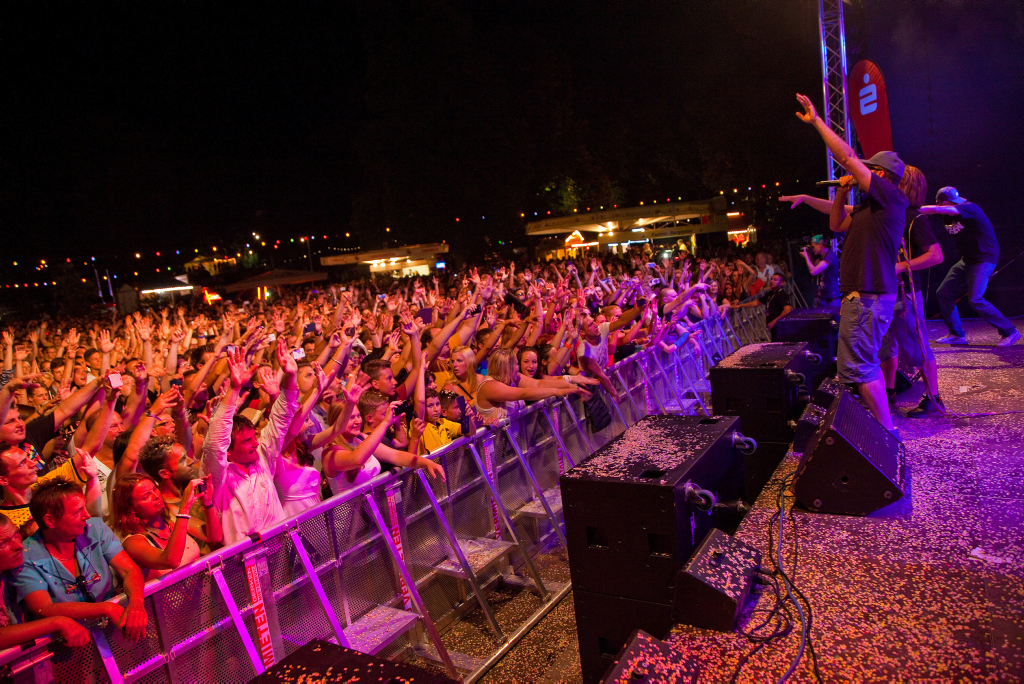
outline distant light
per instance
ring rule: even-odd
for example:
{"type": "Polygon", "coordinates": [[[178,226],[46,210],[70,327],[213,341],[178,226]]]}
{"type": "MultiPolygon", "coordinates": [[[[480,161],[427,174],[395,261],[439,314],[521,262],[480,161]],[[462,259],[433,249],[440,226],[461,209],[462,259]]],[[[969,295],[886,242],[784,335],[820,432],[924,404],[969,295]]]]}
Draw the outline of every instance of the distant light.
{"type": "Polygon", "coordinates": [[[350,233],[346,232],[345,236],[346,238],[350,237],[350,233]]]}
{"type": "Polygon", "coordinates": [[[248,254],[252,255],[253,253],[253,251],[251,250],[249,250],[248,254]]]}
{"type": "Polygon", "coordinates": [[[776,182],[775,185],[777,187],[781,184],[778,182],[776,182]]]}
{"type": "Polygon", "coordinates": [[[176,255],[180,255],[180,251],[178,250],[175,251],[176,255]]]}
{"type": "Polygon", "coordinates": [[[642,201],[640,201],[639,204],[641,206],[643,206],[644,202],[642,201]]]}
{"type": "Polygon", "coordinates": [[[327,239],[327,235],[324,235],[323,238],[325,240],[327,239]]]}
{"type": "Polygon", "coordinates": [[[85,278],[82,278],[82,282],[85,283],[83,282],[87,282],[85,278]]]}
{"type": "Polygon", "coordinates": [[[157,251],[156,254],[157,257],[160,257],[161,256],[161,252],[157,251]]]}
{"type": "Polygon", "coordinates": [[[525,217],[525,213],[521,213],[520,215],[521,217],[525,217]]]}
{"type": "Polygon", "coordinates": [[[261,241],[261,246],[265,246],[266,244],[264,240],[262,243],[261,241]]]}
{"type": "Polygon", "coordinates": [[[720,191],[720,195],[724,195],[724,191],[720,191]]]}
{"type": "Polygon", "coordinates": [[[141,258],[141,254],[140,253],[136,253],[135,255],[137,259],[141,258]]]}
{"type": "Polygon", "coordinates": [[[150,294],[160,294],[168,292],[172,292],[189,291],[193,289],[193,286],[189,285],[182,286],[179,286],[139,291],[141,295],[150,294]]]}
{"type": "Polygon", "coordinates": [[[734,189],[733,192],[736,193],[738,192],[738,189],[734,189]]]}
{"type": "Polygon", "coordinates": [[[386,227],[386,232],[390,232],[390,228],[388,227],[386,227]]]}
{"type": "Polygon", "coordinates": [[[214,246],[212,247],[212,251],[216,252],[218,247],[214,246]]]}
{"type": "Polygon", "coordinates": [[[742,215],[741,212],[736,211],[738,212],[728,212],[727,215],[729,217],[737,217],[742,215]]]}
{"type": "MultiPolygon", "coordinates": [[[[69,258],[67,258],[66,261],[67,263],[71,263],[71,259],[69,258]]],[[[16,263],[15,264],[16,266],[16,263]]]]}

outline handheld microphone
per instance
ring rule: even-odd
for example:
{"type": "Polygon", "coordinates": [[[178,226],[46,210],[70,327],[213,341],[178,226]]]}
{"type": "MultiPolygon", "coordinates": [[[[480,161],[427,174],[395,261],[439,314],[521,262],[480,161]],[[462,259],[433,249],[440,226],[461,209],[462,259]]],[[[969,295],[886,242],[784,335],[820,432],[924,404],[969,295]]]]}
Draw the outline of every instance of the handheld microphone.
{"type": "Polygon", "coordinates": [[[841,180],[826,180],[824,181],[819,181],[815,184],[818,186],[829,187],[837,187],[841,186],[841,180]]]}

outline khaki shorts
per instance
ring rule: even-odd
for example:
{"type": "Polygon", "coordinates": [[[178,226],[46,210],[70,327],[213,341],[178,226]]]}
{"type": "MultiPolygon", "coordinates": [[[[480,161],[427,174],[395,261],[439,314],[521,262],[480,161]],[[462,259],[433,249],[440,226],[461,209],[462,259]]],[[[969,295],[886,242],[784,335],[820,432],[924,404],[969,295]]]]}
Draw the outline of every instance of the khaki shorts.
{"type": "Polygon", "coordinates": [[[868,383],[881,378],[879,352],[884,337],[892,322],[896,295],[861,294],[856,292],[846,295],[842,301],[837,354],[838,380],[844,383],[868,383]]]}

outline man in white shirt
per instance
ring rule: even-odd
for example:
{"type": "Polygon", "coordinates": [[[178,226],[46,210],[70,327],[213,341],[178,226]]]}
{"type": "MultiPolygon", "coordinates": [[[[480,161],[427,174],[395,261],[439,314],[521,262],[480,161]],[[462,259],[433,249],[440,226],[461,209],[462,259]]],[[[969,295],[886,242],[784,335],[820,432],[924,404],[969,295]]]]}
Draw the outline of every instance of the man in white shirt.
{"type": "Polygon", "coordinates": [[[581,369],[598,380],[614,401],[619,402],[621,398],[604,371],[608,363],[608,339],[610,334],[622,328],[634,320],[643,311],[645,307],[637,306],[623,313],[616,321],[599,323],[591,316],[585,316],[582,322],[582,344],[578,354],[581,369]]]}
{"type": "Polygon", "coordinates": [[[224,545],[230,545],[284,520],[285,515],[273,480],[281,454],[282,442],[298,406],[297,365],[289,350],[279,343],[277,356],[283,376],[280,383],[281,392],[271,409],[268,422],[257,440],[253,423],[236,413],[240,391],[251,379],[256,369],[247,365],[243,354],[237,350],[228,354],[228,364],[230,372],[230,387],[212,416],[202,450],[202,472],[213,476],[216,508],[221,517],[224,545]]]}

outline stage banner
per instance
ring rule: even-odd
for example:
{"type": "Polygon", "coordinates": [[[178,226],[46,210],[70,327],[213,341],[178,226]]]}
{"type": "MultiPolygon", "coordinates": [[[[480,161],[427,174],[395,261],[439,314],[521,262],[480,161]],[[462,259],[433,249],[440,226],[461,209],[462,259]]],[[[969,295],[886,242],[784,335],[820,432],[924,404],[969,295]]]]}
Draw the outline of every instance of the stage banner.
{"type": "MultiPolygon", "coordinates": [[[[400,497],[399,486],[393,486],[386,489],[386,498],[389,528],[392,538],[400,559],[404,562],[404,554],[401,535],[399,518],[397,512],[397,498],[400,497]]],[[[408,612],[412,609],[411,593],[400,572],[398,576],[404,610],[408,612]]]]}
{"type": "Polygon", "coordinates": [[[855,64],[848,77],[847,85],[851,101],[850,114],[865,159],[880,151],[893,150],[891,123],[884,78],[878,66],[869,60],[863,60],[855,64]]]}
{"type": "Polygon", "coordinates": [[[269,668],[275,664],[276,659],[264,601],[260,575],[269,573],[266,556],[253,554],[245,557],[244,563],[256,629],[257,639],[260,654],[264,667],[269,668]]]}

